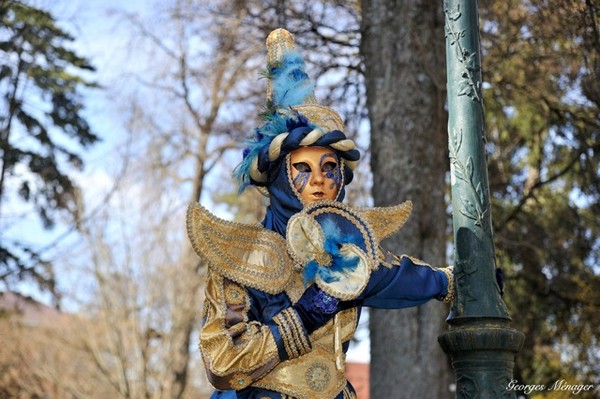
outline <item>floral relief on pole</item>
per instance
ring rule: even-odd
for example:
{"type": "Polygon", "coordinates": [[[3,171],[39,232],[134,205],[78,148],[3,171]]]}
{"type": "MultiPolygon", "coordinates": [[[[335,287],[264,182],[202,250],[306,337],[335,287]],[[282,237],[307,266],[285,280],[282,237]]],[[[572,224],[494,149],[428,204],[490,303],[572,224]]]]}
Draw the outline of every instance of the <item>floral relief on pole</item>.
{"type": "MultiPolygon", "coordinates": [[[[462,215],[474,221],[475,226],[483,228],[486,217],[489,211],[488,200],[485,191],[482,187],[481,181],[475,181],[474,169],[475,167],[472,156],[467,157],[466,166],[461,160],[458,155],[460,149],[462,144],[463,133],[462,129],[457,130],[453,129],[449,142],[449,155],[451,166],[451,176],[453,186],[458,179],[466,183],[467,192],[459,194],[462,207],[459,211],[462,215]]],[[[482,229],[487,232],[489,229],[482,229]]]]}
{"type": "Polygon", "coordinates": [[[445,26],[446,34],[445,33],[446,40],[449,40],[450,45],[455,47],[457,59],[463,66],[458,83],[458,96],[466,95],[473,100],[481,104],[481,83],[479,77],[479,72],[481,68],[478,62],[478,57],[476,52],[465,49],[459,40],[466,35],[466,29],[459,30],[455,28],[455,23],[462,15],[460,11],[459,4],[457,4],[450,10],[447,0],[444,3],[444,10],[446,22],[445,26]]]}

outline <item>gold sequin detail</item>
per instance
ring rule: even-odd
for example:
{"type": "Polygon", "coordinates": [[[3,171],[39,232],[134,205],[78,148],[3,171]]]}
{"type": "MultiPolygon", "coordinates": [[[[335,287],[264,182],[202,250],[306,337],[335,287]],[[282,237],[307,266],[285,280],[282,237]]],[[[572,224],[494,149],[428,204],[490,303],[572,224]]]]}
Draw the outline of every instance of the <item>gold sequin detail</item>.
{"type": "Polygon", "coordinates": [[[252,380],[249,376],[245,374],[240,373],[233,376],[230,381],[230,385],[236,389],[237,390],[242,389],[246,387],[251,384],[252,380]]]}
{"type": "Polygon", "coordinates": [[[241,287],[233,284],[227,284],[224,289],[224,294],[226,303],[233,305],[241,305],[247,303],[247,294],[245,290],[241,287]]]}
{"type": "Polygon", "coordinates": [[[318,392],[322,392],[328,386],[331,376],[328,368],[324,363],[316,362],[309,367],[306,371],[305,376],[305,380],[311,389],[318,392]]]}

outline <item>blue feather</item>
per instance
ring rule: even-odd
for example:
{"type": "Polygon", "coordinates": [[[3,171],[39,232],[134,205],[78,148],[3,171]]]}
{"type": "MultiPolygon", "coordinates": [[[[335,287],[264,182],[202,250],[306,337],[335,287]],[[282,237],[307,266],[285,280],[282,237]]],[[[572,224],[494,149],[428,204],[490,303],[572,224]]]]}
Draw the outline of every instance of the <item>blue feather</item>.
{"type": "Polygon", "coordinates": [[[362,242],[362,237],[358,234],[353,234],[350,232],[343,233],[341,229],[331,217],[326,217],[321,223],[324,234],[326,238],[340,244],[351,243],[359,246],[362,242]]]}
{"type": "Polygon", "coordinates": [[[343,244],[353,243],[358,245],[360,241],[360,236],[348,233],[344,234],[340,228],[331,218],[326,218],[320,223],[325,236],[324,249],[332,258],[330,266],[321,266],[314,260],[310,262],[305,266],[303,278],[305,286],[311,282],[318,276],[322,280],[327,283],[338,281],[343,274],[354,271],[358,265],[359,260],[359,256],[346,256],[340,253],[340,249],[343,244]]]}
{"type": "Polygon", "coordinates": [[[249,172],[253,161],[262,149],[269,146],[274,137],[282,133],[291,131],[290,126],[285,126],[292,119],[294,124],[309,123],[301,119],[299,114],[294,118],[275,111],[279,109],[286,109],[296,105],[304,104],[306,99],[313,94],[313,86],[305,71],[305,64],[300,54],[295,51],[289,51],[282,55],[282,60],[269,69],[267,76],[271,81],[272,85],[271,111],[264,116],[266,122],[255,130],[255,138],[247,143],[242,162],[234,169],[233,174],[239,185],[239,194],[252,183],[249,172]]]}
{"type": "Polygon", "coordinates": [[[272,101],[277,108],[288,108],[292,106],[303,104],[308,97],[313,93],[314,87],[305,71],[305,64],[301,55],[295,51],[289,51],[283,55],[281,62],[277,65],[271,68],[269,76],[272,82],[272,101]]]}
{"type": "Polygon", "coordinates": [[[305,286],[309,285],[315,279],[320,267],[317,262],[315,260],[311,261],[305,266],[303,274],[303,281],[305,286]]]}
{"type": "Polygon", "coordinates": [[[234,178],[238,181],[239,187],[239,193],[243,192],[246,187],[251,184],[250,177],[250,168],[254,159],[258,156],[260,150],[266,146],[268,147],[273,139],[279,134],[287,131],[286,123],[288,118],[280,113],[276,113],[267,117],[267,122],[255,130],[255,134],[253,139],[246,142],[247,146],[244,150],[244,157],[241,163],[234,169],[233,174],[234,178]]]}

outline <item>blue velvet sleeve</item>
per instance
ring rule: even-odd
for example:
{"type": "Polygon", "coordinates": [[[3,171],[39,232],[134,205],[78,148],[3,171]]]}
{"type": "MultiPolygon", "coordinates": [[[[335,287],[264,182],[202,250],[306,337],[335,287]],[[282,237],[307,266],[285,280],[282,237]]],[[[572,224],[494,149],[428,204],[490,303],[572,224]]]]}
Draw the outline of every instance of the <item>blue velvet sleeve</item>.
{"type": "Polygon", "coordinates": [[[448,293],[448,279],[445,273],[428,265],[416,263],[407,256],[402,256],[399,265],[389,268],[381,266],[371,274],[369,283],[358,299],[365,306],[386,309],[394,309],[411,307],[420,305],[432,299],[443,299],[448,293]]]}

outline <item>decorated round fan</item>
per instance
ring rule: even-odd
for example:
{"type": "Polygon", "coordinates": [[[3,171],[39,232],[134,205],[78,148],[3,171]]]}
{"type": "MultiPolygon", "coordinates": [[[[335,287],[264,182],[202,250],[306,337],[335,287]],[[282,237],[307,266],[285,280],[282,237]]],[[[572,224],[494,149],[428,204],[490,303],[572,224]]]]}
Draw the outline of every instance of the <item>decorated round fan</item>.
{"type": "Polygon", "coordinates": [[[289,250],[294,260],[304,268],[303,275],[305,284],[315,283],[328,294],[343,300],[351,300],[356,298],[364,289],[368,283],[370,272],[376,265],[377,260],[376,256],[378,244],[370,227],[363,217],[349,207],[335,201],[322,201],[310,205],[289,220],[286,235],[289,250]]]}

